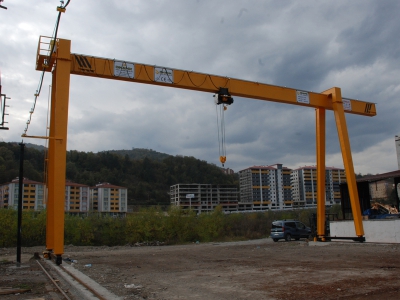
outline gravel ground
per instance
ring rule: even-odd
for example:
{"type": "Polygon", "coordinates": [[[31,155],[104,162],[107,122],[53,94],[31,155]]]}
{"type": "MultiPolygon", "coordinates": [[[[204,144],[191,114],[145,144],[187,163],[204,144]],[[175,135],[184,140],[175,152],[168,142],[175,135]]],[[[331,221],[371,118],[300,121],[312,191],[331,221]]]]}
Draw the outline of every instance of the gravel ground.
{"type": "MultiPolygon", "coordinates": [[[[195,243],[186,245],[164,246],[82,247],[66,246],[63,258],[78,260],[73,266],[115,294],[127,299],[308,299],[400,299],[400,276],[399,257],[400,244],[377,244],[348,242],[314,243],[303,240],[299,241],[273,243],[271,238],[251,241],[222,243],[195,243]]],[[[34,252],[42,252],[44,247],[23,248],[22,262],[25,268],[16,268],[14,264],[16,249],[0,248],[0,287],[28,287],[32,290],[26,294],[3,296],[3,299],[31,299],[40,298],[51,299],[48,284],[31,258],[34,252]]]]}

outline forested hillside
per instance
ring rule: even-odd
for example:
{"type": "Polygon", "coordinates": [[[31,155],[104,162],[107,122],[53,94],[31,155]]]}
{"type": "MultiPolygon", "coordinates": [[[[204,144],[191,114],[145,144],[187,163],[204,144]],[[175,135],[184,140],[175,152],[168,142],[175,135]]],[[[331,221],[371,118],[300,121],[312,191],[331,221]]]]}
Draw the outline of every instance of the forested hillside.
{"type": "MultiPolygon", "coordinates": [[[[107,151],[98,153],[73,151],[67,151],[66,178],[71,181],[92,186],[101,182],[108,182],[115,185],[127,187],[128,191],[129,204],[169,204],[168,194],[170,185],[181,183],[239,184],[235,175],[224,175],[219,167],[197,159],[193,157],[172,156],[165,154],[165,158],[151,159],[147,157],[140,159],[131,159],[128,152],[123,156],[107,151]]],[[[19,145],[15,143],[8,143],[0,142],[0,184],[8,182],[17,177],[19,172],[19,145]]],[[[45,152],[29,147],[25,147],[24,177],[38,181],[43,181],[44,159],[45,152]]]]}
{"type": "Polygon", "coordinates": [[[136,160],[145,159],[143,158],[148,158],[152,160],[160,161],[172,155],[158,152],[151,149],[132,148],[132,150],[113,150],[105,151],[122,156],[128,155],[131,159],[136,160]]]}

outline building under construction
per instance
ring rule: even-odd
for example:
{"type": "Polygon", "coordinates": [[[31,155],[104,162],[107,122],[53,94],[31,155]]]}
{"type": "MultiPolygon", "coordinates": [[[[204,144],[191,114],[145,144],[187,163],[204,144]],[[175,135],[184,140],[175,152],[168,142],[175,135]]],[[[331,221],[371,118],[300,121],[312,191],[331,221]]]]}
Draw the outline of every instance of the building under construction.
{"type": "Polygon", "coordinates": [[[237,211],[238,203],[238,191],[236,185],[216,184],[177,184],[170,187],[170,199],[171,205],[178,206],[185,210],[192,210],[199,214],[207,212],[212,212],[219,204],[225,212],[237,211]]]}

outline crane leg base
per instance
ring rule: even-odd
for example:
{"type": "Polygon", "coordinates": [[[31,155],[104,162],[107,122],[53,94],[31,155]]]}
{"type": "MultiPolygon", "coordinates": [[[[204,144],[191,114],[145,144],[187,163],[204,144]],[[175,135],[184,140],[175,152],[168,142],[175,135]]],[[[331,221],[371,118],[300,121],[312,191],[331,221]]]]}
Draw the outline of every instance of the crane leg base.
{"type": "Polygon", "coordinates": [[[55,257],[55,261],[56,265],[61,265],[62,263],[62,256],[60,255],[56,255],[55,257]]]}

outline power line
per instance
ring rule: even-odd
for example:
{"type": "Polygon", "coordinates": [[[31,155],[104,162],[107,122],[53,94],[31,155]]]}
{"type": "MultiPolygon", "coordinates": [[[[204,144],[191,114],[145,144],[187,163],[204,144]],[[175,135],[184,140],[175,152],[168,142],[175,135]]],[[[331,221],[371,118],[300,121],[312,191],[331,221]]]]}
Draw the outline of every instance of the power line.
{"type": "MultiPolygon", "coordinates": [[[[54,43],[51,43],[51,47],[47,60],[49,62],[54,51],[56,44],[57,37],[59,24],[60,22],[61,14],[69,4],[71,0],[68,0],[66,4],[63,7],[64,1],[60,1],[61,3],[60,9],[57,18],[56,22],[51,39],[54,43]]],[[[37,99],[39,96],[42,88],[46,67],[43,67],[43,68],[36,91],[33,105],[30,111],[29,112],[30,114],[28,119],[26,123],[26,126],[22,135],[25,136],[28,130],[29,126],[30,123],[32,119],[32,115],[34,112],[36,107],[37,99]]]]}

